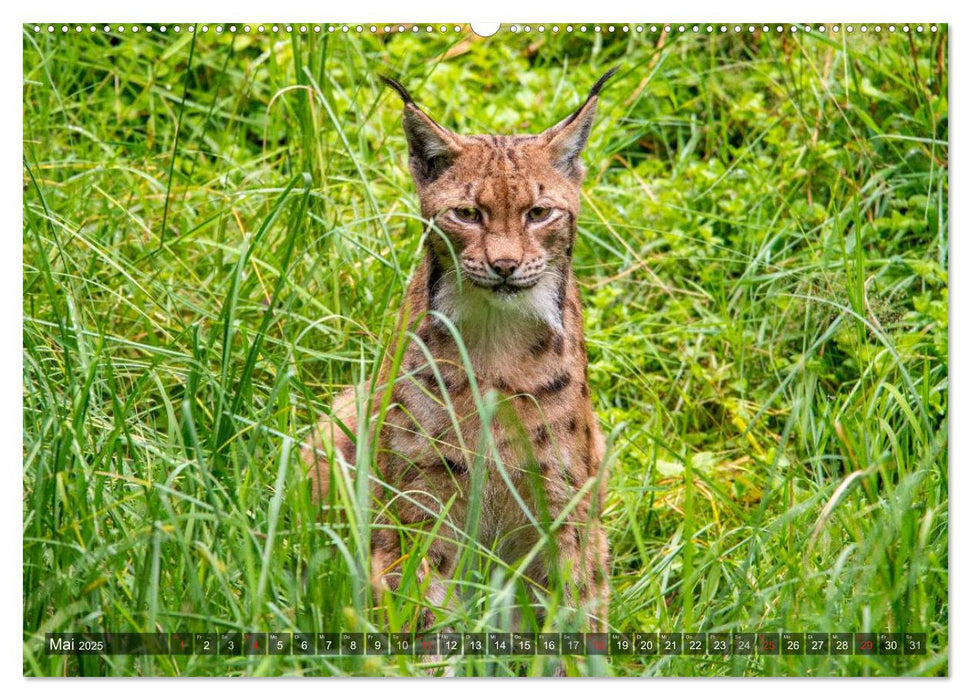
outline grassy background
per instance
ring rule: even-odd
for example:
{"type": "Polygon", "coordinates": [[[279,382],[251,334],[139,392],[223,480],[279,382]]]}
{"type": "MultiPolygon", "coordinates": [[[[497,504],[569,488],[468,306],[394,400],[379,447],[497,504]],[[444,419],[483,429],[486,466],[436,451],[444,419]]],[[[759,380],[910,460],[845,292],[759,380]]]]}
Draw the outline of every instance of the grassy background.
{"type": "MultiPolygon", "coordinates": [[[[366,587],[368,498],[361,488],[339,493],[350,521],[316,520],[297,452],[309,426],[339,387],[372,375],[394,333],[394,316],[421,251],[423,227],[406,169],[399,101],[375,79],[378,71],[397,76],[442,123],[465,131],[539,131],[570,112],[602,71],[618,63],[622,70],[604,92],[591,142],[576,261],[584,298],[595,406],[610,440],[612,475],[605,517],[613,552],[611,624],[617,631],[915,631],[928,633],[929,654],[922,657],[638,657],[568,661],[570,673],[842,675],[946,674],[948,643],[947,30],[912,32],[678,33],[502,31],[486,41],[451,31],[397,35],[280,33],[40,33],[24,28],[24,473],[24,672],[28,674],[411,674],[429,671],[408,658],[46,657],[41,642],[48,631],[355,631],[406,626],[415,602],[395,599],[375,608],[366,587]]],[[[514,589],[507,569],[482,552],[462,583],[474,593],[447,621],[462,631],[502,629],[514,589]]],[[[548,673],[541,662],[469,660],[458,673],[511,675],[548,673]]],[[[549,600],[548,629],[568,632],[568,613],[549,600]]]]}

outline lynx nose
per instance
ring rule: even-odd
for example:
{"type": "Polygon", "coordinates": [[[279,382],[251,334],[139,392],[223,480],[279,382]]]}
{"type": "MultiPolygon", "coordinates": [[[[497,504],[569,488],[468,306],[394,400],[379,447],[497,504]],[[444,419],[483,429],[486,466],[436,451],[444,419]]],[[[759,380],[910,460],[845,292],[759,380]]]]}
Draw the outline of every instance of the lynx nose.
{"type": "Polygon", "coordinates": [[[518,261],[507,258],[492,261],[490,264],[493,270],[498,274],[505,279],[514,273],[518,266],[518,261]]]}

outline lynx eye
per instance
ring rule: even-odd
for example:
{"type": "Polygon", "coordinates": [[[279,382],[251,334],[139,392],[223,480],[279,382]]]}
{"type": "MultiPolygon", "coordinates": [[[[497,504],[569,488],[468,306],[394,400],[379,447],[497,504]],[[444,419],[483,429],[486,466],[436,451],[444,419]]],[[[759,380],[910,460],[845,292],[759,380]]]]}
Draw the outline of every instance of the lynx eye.
{"type": "Polygon", "coordinates": [[[481,213],[476,207],[458,207],[453,210],[457,218],[465,222],[472,223],[478,223],[482,218],[481,213]]]}
{"type": "Polygon", "coordinates": [[[546,219],[550,216],[552,209],[548,207],[533,207],[528,211],[526,216],[529,221],[538,222],[546,219]]]}

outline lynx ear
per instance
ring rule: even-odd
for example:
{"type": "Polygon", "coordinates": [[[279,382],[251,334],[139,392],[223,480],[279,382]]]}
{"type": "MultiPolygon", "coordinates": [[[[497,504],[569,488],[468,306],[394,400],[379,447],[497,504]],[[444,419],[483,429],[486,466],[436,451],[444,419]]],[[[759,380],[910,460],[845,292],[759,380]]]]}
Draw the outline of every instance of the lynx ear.
{"type": "Polygon", "coordinates": [[[549,129],[540,136],[546,138],[551,159],[555,167],[568,177],[581,179],[585,171],[578,157],[585,147],[593,124],[599,91],[608,79],[620,68],[614,67],[606,73],[595,83],[586,100],[576,111],[567,118],[549,129]]]}
{"type": "Polygon", "coordinates": [[[404,103],[403,114],[403,125],[409,149],[411,171],[416,181],[423,184],[433,181],[450,165],[460,150],[459,136],[440,125],[419,109],[405,88],[395,80],[382,75],[381,79],[399,94],[404,103]]]}

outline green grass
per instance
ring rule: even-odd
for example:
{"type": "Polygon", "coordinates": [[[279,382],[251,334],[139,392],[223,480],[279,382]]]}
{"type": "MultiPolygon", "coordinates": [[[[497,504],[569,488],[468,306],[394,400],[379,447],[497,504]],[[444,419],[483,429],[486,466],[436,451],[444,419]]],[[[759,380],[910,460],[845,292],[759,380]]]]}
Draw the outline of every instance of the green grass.
{"type": "MultiPolygon", "coordinates": [[[[45,631],[358,631],[408,627],[420,590],[374,605],[367,584],[367,536],[372,509],[362,480],[337,493],[347,519],[317,518],[298,455],[299,444],[338,388],[372,376],[395,335],[395,316],[422,249],[423,225],[407,172],[399,102],[375,77],[393,74],[444,124],[465,131],[541,130],[570,112],[605,68],[622,67],[604,92],[590,145],[576,262],[584,299],[594,403],[610,441],[611,480],[605,515],[612,551],[611,625],[617,631],[915,631],[929,634],[926,657],[621,657],[568,661],[568,672],[631,675],[947,675],[948,631],[948,231],[947,32],[692,34],[503,32],[485,41],[454,33],[383,36],[331,34],[38,34],[24,28],[24,436],[24,673],[30,675],[249,675],[412,674],[432,671],[407,658],[56,657],[42,652],[45,631]]],[[[513,569],[470,547],[462,574],[463,604],[440,620],[461,631],[503,629],[518,589],[513,569]]],[[[462,663],[459,674],[548,674],[540,662],[479,660],[462,663]]],[[[569,632],[571,611],[549,598],[546,628],[569,632]]]]}

